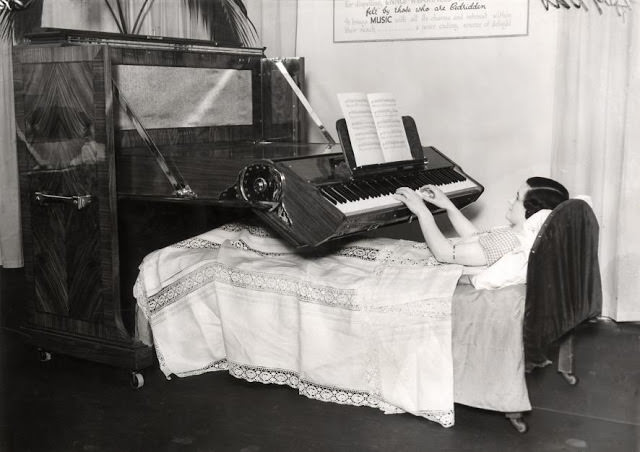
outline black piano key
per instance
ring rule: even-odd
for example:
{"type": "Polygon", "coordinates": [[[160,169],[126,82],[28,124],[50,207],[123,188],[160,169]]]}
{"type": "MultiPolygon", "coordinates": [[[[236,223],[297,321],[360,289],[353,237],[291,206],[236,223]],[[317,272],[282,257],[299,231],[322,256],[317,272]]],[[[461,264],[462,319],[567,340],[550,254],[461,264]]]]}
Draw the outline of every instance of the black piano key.
{"type": "Polygon", "coordinates": [[[358,197],[358,199],[366,199],[369,197],[365,191],[361,188],[357,181],[351,181],[347,186],[348,189],[355,193],[358,197]]]}
{"type": "Polygon", "coordinates": [[[344,203],[348,201],[347,198],[342,195],[339,191],[334,188],[336,188],[335,184],[334,186],[330,186],[326,187],[327,192],[333,196],[339,203],[344,203]]]}
{"type": "Polygon", "coordinates": [[[397,179],[393,176],[382,176],[379,180],[380,184],[382,188],[382,194],[385,195],[393,193],[398,189],[401,185],[397,179]]]}
{"type": "Polygon", "coordinates": [[[438,185],[440,186],[445,184],[448,183],[446,178],[442,176],[440,169],[436,170],[432,173],[433,178],[436,180],[436,185],[438,185]]]}
{"type": "Polygon", "coordinates": [[[419,186],[414,173],[410,173],[403,176],[402,180],[405,186],[413,189],[417,189],[419,186]]]}
{"type": "Polygon", "coordinates": [[[334,204],[334,205],[338,203],[338,201],[335,197],[330,194],[328,189],[324,187],[320,187],[320,191],[323,196],[324,197],[329,201],[334,204]]]}
{"type": "Polygon", "coordinates": [[[452,168],[448,168],[448,172],[450,173],[453,180],[457,182],[461,182],[466,180],[466,178],[464,177],[452,168]]]}
{"type": "Polygon", "coordinates": [[[398,188],[402,187],[406,185],[401,175],[392,175],[384,178],[390,183],[393,190],[394,192],[398,188]]]}
{"type": "Polygon", "coordinates": [[[376,181],[372,179],[373,180],[364,180],[361,182],[367,186],[368,193],[369,192],[373,198],[377,198],[383,195],[380,192],[380,187],[376,182],[376,181]]]}
{"type": "Polygon", "coordinates": [[[409,179],[409,187],[415,190],[421,187],[422,185],[418,178],[418,173],[411,173],[409,179]]]}
{"type": "Polygon", "coordinates": [[[365,180],[359,180],[358,182],[362,188],[368,195],[371,198],[380,196],[379,190],[372,185],[369,181],[365,180]]]}
{"type": "Polygon", "coordinates": [[[420,186],[422,186],[430,184],[430,182],[428,178],[424,172],[419,172],[417,175],[417,179],[419,180],[420,184],[420,186]]]}
{"type": "Polygon", "coordinates": [[[372,198],[377,196],[378,194],[377,193],[369,183],[365,180],[358,180],[358,183],[361,189],[366,193],[368,198],[372,198]]]}
{"type": "Polygon", "coordinates": [[[351,183],[343,185],[345,186],[343,187],[348,190],[352,195],[352,201],[356,201],[362,199],[362,195],[356,188],[352,183],[351,183]]]}
{"type": "Polygon", "coordinates": [[[444,168],[441,172],[442,177],[448,182],[446,183],[452,183],[456,181],[455,174],[455,173],[451,171],[450,172],[451,168],[444,168]]]}
{"type": "Polygon", "coordinates": [[[437,179],[433,175],[435,171],[429,171],[429,172],[425,174],[425,176],[428,180],[429,181],[428,184],[434,185],[438,185],[438,183],[437,179]]]}
{"type": "Polygon", "coordinates": [[[336,190],[341,194],[349,201],[353,201],[357,200],[357,196],[347,188],[345,184],[338,184],[334,186],[335,191],[336,190]]]}
{"type": "Polygon", "coordinates": [[[375,178],[368,181],[367,182],[372,188],[373,192],[375,193],[375,197],[380,197],[386,194],[386,189],[382,182],[376,178],[375,178]]]}

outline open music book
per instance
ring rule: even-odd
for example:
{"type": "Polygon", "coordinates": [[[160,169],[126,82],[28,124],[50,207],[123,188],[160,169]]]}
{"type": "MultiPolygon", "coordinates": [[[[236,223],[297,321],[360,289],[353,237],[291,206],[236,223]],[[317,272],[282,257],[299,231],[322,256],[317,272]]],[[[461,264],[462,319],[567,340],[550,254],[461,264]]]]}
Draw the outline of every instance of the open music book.
{"type": "Polygon", "coordinates": [[[346,123],[353,152],[357,166],[385,163],[412,159],[411,151],[401,116],[398,110],[396,101],[392,93],[341,93],[337,95],[346,123]]]}

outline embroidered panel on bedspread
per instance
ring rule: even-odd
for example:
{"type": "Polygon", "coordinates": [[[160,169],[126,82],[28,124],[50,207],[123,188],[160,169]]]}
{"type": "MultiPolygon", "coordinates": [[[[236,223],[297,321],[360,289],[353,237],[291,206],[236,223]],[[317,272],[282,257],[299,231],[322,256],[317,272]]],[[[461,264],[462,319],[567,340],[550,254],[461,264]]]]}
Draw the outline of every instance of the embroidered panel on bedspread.
{"type": "Polygon", "coordinates": [[[143,262],[135,289],[137,301],[150,322],[155,346],[163,373],[183,376],[223,369],[244,380],[290,385],[307,397],[339,403],[376,407],[388,413],[409,412],[448,426],[453,425],[453,365],[451,351],[451,298],[461,271],[461,266],[438,264],[424,244],[393,239],[368,239],[352,241],[311,256],[302,256],[262,228],[231,224],[152,253],[143,262]]]}

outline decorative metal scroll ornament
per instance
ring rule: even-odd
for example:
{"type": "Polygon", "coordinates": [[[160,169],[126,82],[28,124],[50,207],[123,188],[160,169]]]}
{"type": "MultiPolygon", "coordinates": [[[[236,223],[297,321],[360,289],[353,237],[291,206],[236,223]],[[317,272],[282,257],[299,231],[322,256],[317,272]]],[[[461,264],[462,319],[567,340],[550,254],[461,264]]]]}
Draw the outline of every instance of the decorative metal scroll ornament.
{"type": "Polygon", "coordinates": [[[286,210],[282,199],[283,185],[285,182],[285,177],[278,169],[274,167],[271,161],[266,160],[256,162],[246,166],[239,175],[238,184],[241,197],[246,201],[254,208],[274,212],[286,225],[291,226],[292,222],[286,210]]]}
{"type": "Polygon", "coordinates": [[[241,197],[248,202],[254,207],[271,211],[275,210],[281,201],[282,195],[282,186],[284,182],[284,175],[273,166],[272,162],[264,160],[253,163],[244,167],[239,176],[238,184],[241,197]]]}

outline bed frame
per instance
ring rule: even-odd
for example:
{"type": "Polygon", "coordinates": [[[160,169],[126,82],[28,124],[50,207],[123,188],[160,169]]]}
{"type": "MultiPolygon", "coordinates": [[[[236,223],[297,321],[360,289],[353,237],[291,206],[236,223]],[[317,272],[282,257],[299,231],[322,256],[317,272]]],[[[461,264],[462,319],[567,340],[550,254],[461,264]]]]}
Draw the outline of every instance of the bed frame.
{"type": "MultiPolygon", "coordinates": [[[[557,370],[571,386],[577,384],[578,380],[574,373],[573,332],[577,326],[601,314],[602,298],[601,280],[598,257],[599,227],[595,214],[588,203],[580,199],[569,199],[555,208],[544,223],[533,245],[529,258],[523,331],[525,358],[528,371],[551,364],[548,356],[557,347],[558,353],[557,370]]],[[[521,413],[506,413],[507,417],[518,431],[525,433],[528,428],[521,413]]]]}

